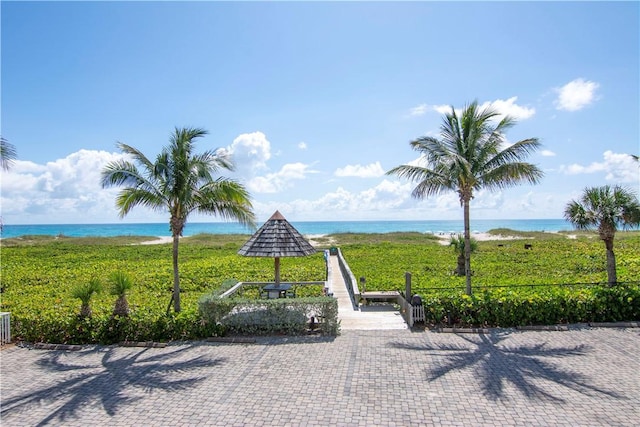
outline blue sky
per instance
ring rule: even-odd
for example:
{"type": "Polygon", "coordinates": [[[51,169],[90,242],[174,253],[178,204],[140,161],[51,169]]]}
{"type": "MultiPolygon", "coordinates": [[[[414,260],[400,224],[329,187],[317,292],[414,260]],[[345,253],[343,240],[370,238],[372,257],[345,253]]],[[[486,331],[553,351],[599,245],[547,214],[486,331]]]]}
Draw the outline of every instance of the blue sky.
{"type": "MultiPolygon", "coordinates": [[[[527,159],[546,172],[539,186],[524,185],[497,192],[479,191],[471,205],[471,218],[560,218],[565,205],[588,185],[621,184],[639,191],[639,167],[628,155],[640,153],[639,3],[635,2],[605,3],[428,2],[234,3],[212,2],[1,2],[2,135],[17,148],[18,160],[9,172],[0,171],[2,218],[6,224],[55,223],[109,223],[121,221],[113,204],[117,189],[100,189],[99,174],[105,163],[118,158],[117,140],[134,146],[152,158],[162,149],[175,126],[205,127],[210,134],[198,142],[199,151],[222,147],[232,154],[238,170],[224,175],[240,180],[250,190],[258,220],[265,220],[278,208],[289,220],[462,219],[462,211],[454,192],[419,201],[410,197],[413,184],[384,174],[388,169],[417,160],[408,142],[423,135],[437,135],[446,106],[460,108],[474,99],[520,120],[506,136],[510,142],[537,136],[544,148],[527,159]]],[[[168,215],[137,208],[124,219],[128,222],[164,222],[168,215]]],[[[214,221],[218,218],[193,216],[190,221],[214,221]]]]}

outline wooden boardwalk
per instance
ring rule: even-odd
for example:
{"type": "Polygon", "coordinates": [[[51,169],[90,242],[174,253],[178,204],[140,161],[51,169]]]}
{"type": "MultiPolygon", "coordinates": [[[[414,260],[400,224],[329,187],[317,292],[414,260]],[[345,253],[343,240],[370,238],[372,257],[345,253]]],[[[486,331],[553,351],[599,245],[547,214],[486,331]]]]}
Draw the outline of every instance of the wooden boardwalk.
{"type": "Polygon", "coordinates": [[[391,305],[358,306],[356,309],[354,307],[341,272],[337,256],[330,256],[331,269],[332,273],[331,277],[334,297],[338,299],[338,313],[341,324],[341,330],[378,330],[401,329],[408,329],[407,325],[400,312],[391,305]]]}

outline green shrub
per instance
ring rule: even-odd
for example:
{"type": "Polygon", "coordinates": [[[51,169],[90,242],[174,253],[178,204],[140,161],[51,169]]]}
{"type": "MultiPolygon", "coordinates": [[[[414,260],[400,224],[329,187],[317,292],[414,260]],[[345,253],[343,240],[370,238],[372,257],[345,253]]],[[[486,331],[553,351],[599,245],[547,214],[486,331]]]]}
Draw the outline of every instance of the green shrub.
{"type": "Polygon", "coordinates": [[[235,334],[263,335],[270,334],[301,334],[306,332],[312,316],[318,322],[317,326],[324,334],[337,335],[339,331],[338,311],[337,300],[331,297],[264,299],[260,300],[241,298],[220,298],[215,295],[204,295],[199,301],[199,310],[204,323],[210,325],[218,325],[228,332],[235,334]]]}
{"type": "Polygon", "coordinates": [[[441,325],[451,323],[457,326],[492,326],[509,327],[527,325],[544,325],[564,323],[619,321],[640,320],[640,285],[599,286],[578,288],[555,288],[547,287],[535,290],[523,290],[515,291],[511,289],[485,290],[468,297],[466,294],[448,295],[431,295],[423,298],[427,323],[441,325]]]}
{"type": "Polygon", "coordinates": [[[71,344],[111,344],[127,341],[153,341],[164,342],[178,340],[195,340],[223,334],[223,330],[214,324],[205,324],[196,311],[184,311],[177,314],[171,313],[167,315],[141,311],[132,311],[129,316],[115,316],[108,314],[86,318],[71,314],[56,316],[49,315],[32,317],[28,316],[12,316],[12,327],[16,340],[23,340],[29,342],[45,342],[71,344]]]}

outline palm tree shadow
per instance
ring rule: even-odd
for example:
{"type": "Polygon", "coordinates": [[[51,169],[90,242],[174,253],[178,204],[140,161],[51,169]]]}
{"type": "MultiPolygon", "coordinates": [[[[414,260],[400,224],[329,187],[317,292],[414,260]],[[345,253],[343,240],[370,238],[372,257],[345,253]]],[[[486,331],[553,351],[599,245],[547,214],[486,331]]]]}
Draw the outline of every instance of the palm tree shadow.
{"type": "Polygon", "coordinates": [[[391,343],[393,347],[419,351],[427,351],[436,356],[446,356],[444,363],[427,371],[427,381],[432,382],[456,370],[475,367],[474,377],[477,378],[483,394],[490,400],[507,400],[505,385],[510,383],[528,399],[536,399],[564,403],[566,400],[544,389],[543,382],[554,383],[590,396],[602,394],[616,398],[624,398],[614,392],[599,388],[589,383],[589,379],[584,375],[561,368],[552,363],[551,359],[585,356],[590,349],[586,345],[550,348],[544,343],[514,347],[508,347],[499,343],[508,337],[508,333],[492,333],[488,335],[482,334],[473,337],[457,335],[471,345],[438,345],[434,347],[410,345],[403,343],[391,343]]]}
{"type": "Polygon", "coordinates": [[[99,401],[107,413],[112,416],[122,407],[132,404],[141,398],[129,396],[127,392],[134,388],[150,393],[156,390],[171,391],[186,390],[204,380],[205,376],[186,375],[185,372],[214,367],[226,361],[222,358],[213,359],[202,355],[185,360],[175,359],[190,347],[178,348],[172,351],[160,353],[148,348],[126,354],[120,357],[116,356],[116,347],[99,348],[78,355],[80,359],[86,357],[95,358],[95,353],[103,353],[101,363],[74,364],[69,362],[68,354],[58,351],[53,352],[36,363],[46,371],[57,373],[69,371],[69,378],[50,386],[34,392],[29,392],[2,402],[1,416],[16,411],[28,410],[31,405],[55,402],[65,402],[37,424],[45,425],[56,420],[58,424],[75,415],[84,406],[99,401]]]}

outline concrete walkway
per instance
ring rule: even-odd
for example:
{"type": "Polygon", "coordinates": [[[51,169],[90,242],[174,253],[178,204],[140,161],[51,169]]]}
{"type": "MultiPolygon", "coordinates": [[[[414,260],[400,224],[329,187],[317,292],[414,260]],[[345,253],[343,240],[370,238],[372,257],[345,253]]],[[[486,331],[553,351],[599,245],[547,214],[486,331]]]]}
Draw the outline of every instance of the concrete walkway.
{"type": "Polygon", "coordinates": [[[542,332],[496,329],[487,334],[452,334],[403,330],[347,330],[337,337],[259,337],[256,344],[231,344],[200,342],[174,343],[164,348],[143,348],[108,346],[85,346],[79,351],[32,350],[15,347],[0,351],[0,425],[5,426],[196,426],[480,426],[637,426],[640,418],[639,329],[597,329],[577,325],[566,332],[542,332]]]}
{"type": "Polygon", "coordinates": [[[360,306],[355,309],[353,305],[340,269],[338,258],[337,256],[330,256],[333,292],[338,301],[338,312],[341,330],[387,330],[408,329],[407,325],[400,313],[389,304],[370,306],[360,306]]]}

